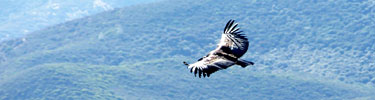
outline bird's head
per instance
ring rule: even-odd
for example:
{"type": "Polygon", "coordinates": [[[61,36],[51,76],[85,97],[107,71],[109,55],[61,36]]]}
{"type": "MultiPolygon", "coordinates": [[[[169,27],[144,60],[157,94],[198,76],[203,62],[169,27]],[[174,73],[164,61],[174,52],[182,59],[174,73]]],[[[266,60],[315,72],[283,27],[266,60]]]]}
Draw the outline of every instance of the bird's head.
{"type": "Polygon", "coordinates": [[[184,63],[186,66],[190,66],[189,65],[187,62],[183,61],[183,65],[184,63]]]}

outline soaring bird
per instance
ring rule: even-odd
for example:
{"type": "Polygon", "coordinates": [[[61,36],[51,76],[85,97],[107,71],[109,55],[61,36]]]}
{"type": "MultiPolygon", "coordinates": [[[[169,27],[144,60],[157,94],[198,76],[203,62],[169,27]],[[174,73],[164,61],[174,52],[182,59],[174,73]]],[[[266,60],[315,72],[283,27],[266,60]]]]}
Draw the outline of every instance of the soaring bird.
{"type": "Polygon", "coordinates": [[[241,28],[237,28],[237,22],[236,24],[234,20],[229,20],[227,23],[221,36],[221,39],[217,46],[217,48],[213,50],[208,54],[205,56],[201,58],[196,62],[192,64],[188,64],[188,63],[184,61],[183,63],[187,66],[191,73],[194,73],[195,77],[198,73],[200,79],[203,74],[203,77],[208,77],[213,73],[219,70],[224,69],[225,69],[232,66],[233,65],[238,65],[244,68],[249,65],[254,65],[254,63],[250,61],[247,61],[239,58],[242,56],[247,52],[249,44],[248,39],[244,36],[245,35],[240,33],[243,32],[238,30],[241,28]]]}

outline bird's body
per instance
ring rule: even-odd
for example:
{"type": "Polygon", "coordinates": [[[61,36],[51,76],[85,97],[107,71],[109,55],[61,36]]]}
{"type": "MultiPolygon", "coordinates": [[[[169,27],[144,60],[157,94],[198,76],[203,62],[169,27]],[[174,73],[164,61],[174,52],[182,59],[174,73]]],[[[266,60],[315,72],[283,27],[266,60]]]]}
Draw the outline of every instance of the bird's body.
{"type": "Polygon", "coordinates": [[[205,77],[208,77],[213,73],[219,70],[228,68],[229,67],[233,65],[239,65],[243,67],[244,67],[255,64],[253,62],[247,61],[240,59],[239,58],[245,54],[248,48],[249,44],[248,39],[242,34],[239,33],[243,32],[238,30],[240,29],[235,27],[239,24],[234,24],[234,20],[230,20],[226,25],[222,34],[222,36],[218,45],[217,48],[212,51],[207,55],[201,58],[196,62],[192,64],[189,64],[185,62],[182,62],[186,65],[187,65],[190,70],[190,72],[194,72],[195,75],[198,74],[200,78],[202,74],[204,78],[205,77]]]}

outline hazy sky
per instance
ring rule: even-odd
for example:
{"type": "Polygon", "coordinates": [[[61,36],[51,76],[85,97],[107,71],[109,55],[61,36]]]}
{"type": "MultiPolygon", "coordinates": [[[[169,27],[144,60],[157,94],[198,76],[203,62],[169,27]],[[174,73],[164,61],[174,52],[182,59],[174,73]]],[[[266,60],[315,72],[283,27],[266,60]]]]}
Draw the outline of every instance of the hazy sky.
{"type": "Polygon", "coordinates": [[[120,8],[126,6],[134,5],[138,4],[154,2],[159,0],[78,0],[80,1],[74,0],[0,0],[0,41],[10,38],[19,37],[31,32],[45,28],[45,27],[68,21],[90,15],[105,11],[112,10],[115,8],[120,8]]]}

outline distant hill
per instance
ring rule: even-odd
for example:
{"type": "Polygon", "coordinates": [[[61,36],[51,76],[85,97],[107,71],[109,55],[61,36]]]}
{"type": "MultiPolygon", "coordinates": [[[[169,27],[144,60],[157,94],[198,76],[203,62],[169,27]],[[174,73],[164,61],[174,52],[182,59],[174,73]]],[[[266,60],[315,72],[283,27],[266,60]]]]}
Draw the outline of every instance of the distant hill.
{"type": "Polygon", "coordinates": [[[34,31],[43,29],[49,26],[61,23],[75,19],[80,18],[98,13],[104,11],[112,10],[116,8],[138,4],[154,2],[160,0],[79,0],[81,1],[73,0],[34,0],[30,1],[18,0],[0,0],[0,41],[7,40],[13,38],[21,37],[26,34],[30,33],[34,31]]]}
{"type": "Polygon", "coordinates": [[[375,80],[375,57],[374,53],[375,27],[373,12],[374,3],[369,1],[354,2],[348,1],[284,1],[280,0],[272,1],[241,1],[223,0],[219,2],[212,0],[199,1],[189,0],[170,0],[162,2],[122,8],[75,20],[34,32],[22,38],[6,41],[0,44],[0,95],[0,99],[47,99],[51,98],[72,99],[133,99],[142,98],[171,99],[175,98],[184,99],[278,99],[373,99],[375,80]],[[215,73],[210,78],[202,79],[194,78],[182,63],[184,60],[192,62],[214,48],[226,23],[230,19],[236,19],[240,27],[248,37],[251,45],[248,52],[244,58],[255,62],[255,65],[244,69],[237,67],[215,73]]]}

